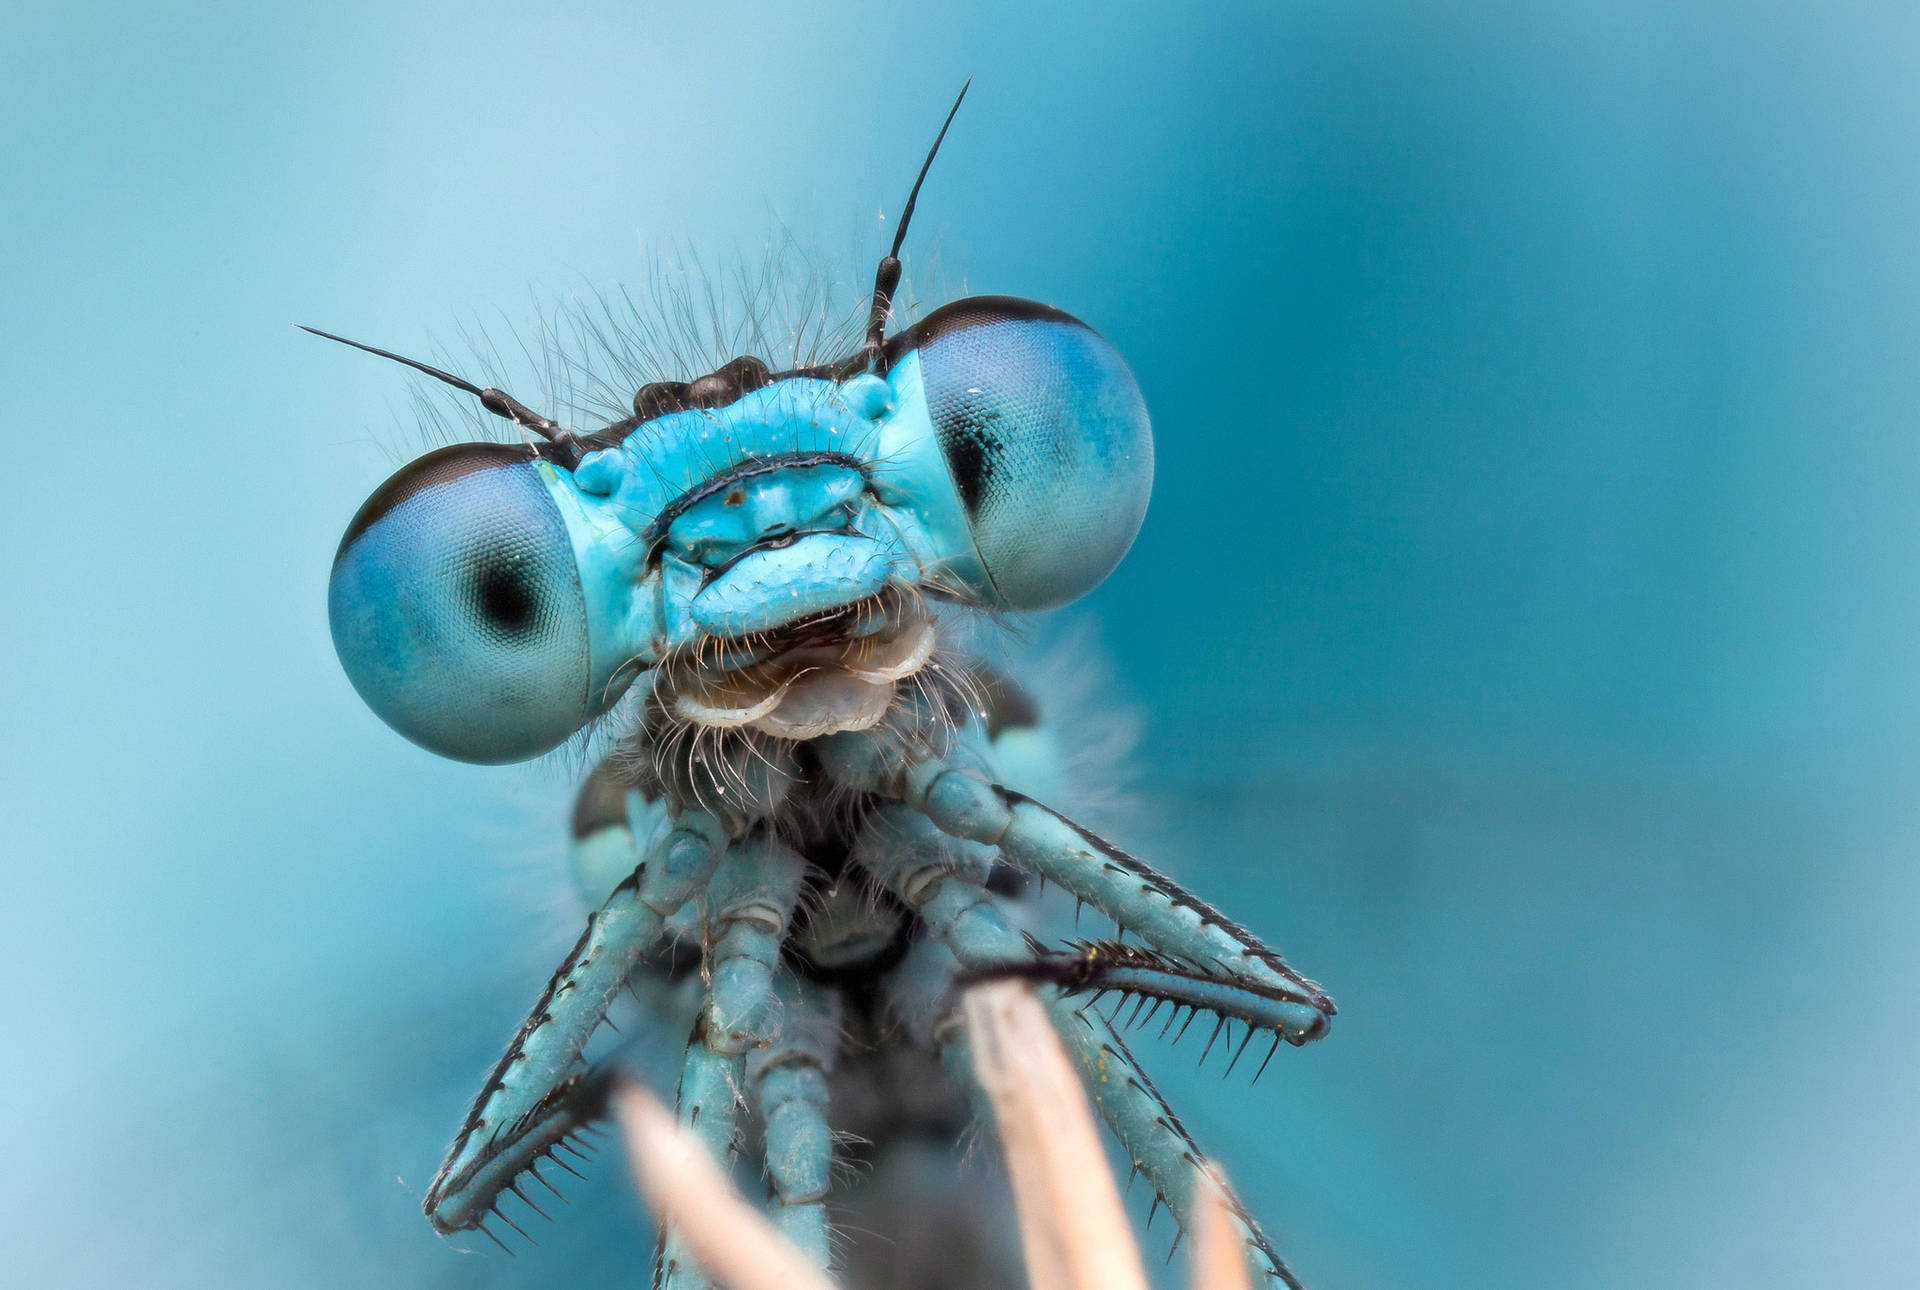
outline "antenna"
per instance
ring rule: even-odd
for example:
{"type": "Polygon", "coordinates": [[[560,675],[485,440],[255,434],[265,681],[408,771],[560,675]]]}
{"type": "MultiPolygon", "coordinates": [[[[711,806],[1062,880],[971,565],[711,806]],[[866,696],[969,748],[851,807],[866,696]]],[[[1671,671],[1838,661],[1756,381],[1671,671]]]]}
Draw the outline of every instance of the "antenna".
{"type": "Polygon", "coordinates": [[[395,353],[301,324],[293,324],[300,330],[399,363],[476,397],[486,410],[544,438],[560,449],[564,464],[570,467],[578,462],[587,448],[578,437],[552,420],[533,411],[505,392],[495,388],[482,389],[463,379],[419,361],[395,353]]]}
{"type": "Polygon", "coordinates": [[[865,348],[867,369],[877,373],[882,358],[885,326],[891,307],[893,294],[901,279],[902,265],[898,257],[916,206],[918,194],[944,138],[971,84],[970,76],[957,96],[933,144],[913,185],[901,215],[889,254],[880,260],[876,274],[865,348]]]}

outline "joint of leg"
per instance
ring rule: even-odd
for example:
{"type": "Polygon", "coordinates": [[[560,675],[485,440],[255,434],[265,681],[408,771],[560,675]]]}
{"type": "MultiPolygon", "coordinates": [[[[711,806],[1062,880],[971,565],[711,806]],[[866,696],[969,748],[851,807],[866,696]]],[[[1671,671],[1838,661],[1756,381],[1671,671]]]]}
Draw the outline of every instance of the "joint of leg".
{"type": "Polygon", "coordinates": [[[703,832],[679,826],[662,841],[658,852],[660,864],[649,867],[640,897],[650,908],[664,917],[676,912],[699,884],[706,880],[718,858],[719,851],[703,832]]]}
{"type": "Polygon", "coordinates": [[[781,1191],[769,1198],[769,1204],[776,1207],[795,1207],[818,1204],[826,1198],[827,1191],[824,1187],[810,1190],[797,1195],[790,1196],[781,1191]]]}
{"type": "Polygon", "coordinates": [[[919,791],[908,799],[946,834],[992,846],[999,843],[1013,823],[1013,812],[992,784],[964,770],[939,767],[921,784],[912,784],[919,791]]]}
{"type": "Polygon", "coordinates": [[[721,1057],[742,1057],[766,1042],[765,1038],[755,1027],[732,1028],[710,1023],[704,1031],[703,1042],[708,1050],[721,1057]]]}
{"type": "Polygon", "coordinates": [[[953,839],[947,847],[946,872],[971,886],[984,887],[991,872],[996,858],[996,853],[992,847],[966,839],[953,839]]]}
{"type": "Polygon", "coordinates": [[[786,925],[785,912],[767,900],[754,898],[729,906],[720,913],[718,920],[726,930],[722,934],[723,944],[738,928],[754,936],[780,937],[784,934],[786,925]]]}
{"type": "Polygon", "coordinates": [[[951,938],[963,963],[973,966],[989,963],[1020,961],[1025,958],[1020,935],[1009,926],[988,895],[980,888],[948,881],[918,908],[922,918],[943,939],[951,938]]]}
{"type": "Polygon", "coordinates": [[[823,1110],[828,1104],[828,1091],[823,1066],[811,1054],[789,1050],[757,1071],[757,1099],[764,1106],[806,1103],[823,1110]]]}
{"type": "Polygon", "coordinates": [[[705,1010],[703,1042],[711,1051],[728,1056],[738,1056],[769,1043],[772,966],[747,956],[722,960],[714,969],[705,1010]]]}
{"type": "Polygon", "coordinates": [[[915,867],[900,874],[896,881],[898,894],[909,907],[919,909],[935,894],[939,883],[950,875],[949,867],[943,863],[935,862],[915,867]]]}
{"type": "Polygon", "coordinates": [[[897,871],[899,876],[893,880],[897,892],[908,905],[918,909],[937,895],[937,885],[952,878],[959,886],[970,889],[983,887],[991,870],[993,855],[990,850],[963,839],[947,840],[945,845],[932,848],[933,854],[925,856],[924,862],[897,871]]]}

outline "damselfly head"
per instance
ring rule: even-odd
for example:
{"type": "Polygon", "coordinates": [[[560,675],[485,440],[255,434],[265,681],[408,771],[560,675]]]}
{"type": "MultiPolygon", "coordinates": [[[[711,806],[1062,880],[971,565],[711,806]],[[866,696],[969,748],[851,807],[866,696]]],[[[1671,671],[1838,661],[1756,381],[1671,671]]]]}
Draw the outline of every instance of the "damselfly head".
{"type": "Polygon", "coordinates": [[[689,380],[652,381],[633,395],[631,416],[580,435],[497,390],[350,340],[467,393],[529,435],[522,445],[456,444],[405,466],[360,509],[339,548],[330,589],[329,616],[342,665],[370,707],[403,735],[442,755],[475,762],[521,761],[555,747],[607,710],[644,674],[653,713],[697,727],[796,741],[877,724],[935,656],[943,617],[957,609],[1038,610],[1069,602],[1101,582],[1129,548],[1145,513],[1154,462],[1149,422],[1136,384],[1114,347],[1072,316],[1029,300],[980,296],[946,305],[890,338],[885,333],[901,242],[927,168],[923,166],[876,284],[866,344],[840,361],[780,372],[749,356],[689,380]]]}

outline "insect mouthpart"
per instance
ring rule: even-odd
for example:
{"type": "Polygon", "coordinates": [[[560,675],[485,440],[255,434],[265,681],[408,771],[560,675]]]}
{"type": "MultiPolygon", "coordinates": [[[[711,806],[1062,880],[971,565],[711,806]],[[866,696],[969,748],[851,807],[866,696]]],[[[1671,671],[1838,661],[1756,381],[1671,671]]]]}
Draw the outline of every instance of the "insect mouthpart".
{"type": "Polygon", "coordinates": [[[880,722],[892,706],[900,684],[918,673],[933,657],[938,638],[937,625],[918,597],[887,590],[854,604],[754,636],[713,639],[664,663],[655,679],[655,697],[671,716],[697,725],[721,729],[748,728],[780,738],[804,740],[839,731],[868,729],[880,722]]]}

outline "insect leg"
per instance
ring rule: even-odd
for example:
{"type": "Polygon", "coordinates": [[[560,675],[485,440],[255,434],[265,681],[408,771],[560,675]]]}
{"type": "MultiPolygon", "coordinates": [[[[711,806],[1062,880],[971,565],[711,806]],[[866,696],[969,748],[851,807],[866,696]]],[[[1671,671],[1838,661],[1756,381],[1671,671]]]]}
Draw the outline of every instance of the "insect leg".
{"type": "MultiPolygon", "coordinates": [[[[1048,1001],[1054,1022],[1101,1115],[1134,1165],[1145,1177],[1183,1230],[1191,1223],[1196,1169],[1202,1157],[1198,1147],[1120,1038],[1103,1018],[1056,996],[1048,1001]]],[[[1234,1195],[1228,1191],[1227,1200],[1251,1265],[1261,1287],[1302,1289],[1234,1195]]]]}
{"type": "MultiPolygon", "coordinates": [[[[982,975],[1009,971],[1029,953],[1026,942],[964,863],[955,863],[929,818],[893,805],[875,811],[855,851],[855,858],[919,914],[968,972],[982,975]]],[[[1045,985],[1039,992],[1104,1121],[1183,1228],[1191,1219],[1192,1171],[1201,1153],[1120,1040],[1105,1023],[1045,985]]],[[[1248,1249],[1250,1264],[1264,1287],[1299,1287],[1236,1200],[1231,1203],[1248,1249]]],[[[949,1022],[934,1027],[944,1062],[957,1079],[971,1080],[963,1033],[949,1022]]]]}
{"type": "MultiPolygon", "coordinates": [[[[711,882],[705,953],[706,999],[684,1059],[677,1103],[680,1120],[722,1164],[732,1164],[744,1096],[746,1054],[769,1043],[775,1026],[774,985],[782,945],[795,908],[807,862],[763,830],[736,844],[711,882]]],[[[675,1231],[663,1231],[654,1284],[664,1290],[702,1290],[709,1285],[675,1231]]]]}
{"type": "Polygon", "coordinates": [[[867,815],[851,857],[911,908],[955,953],[965,968],[1021,965],[1032,958],[1024,937],[1011,925],[984,886],[993,859],[989,848],[941,833],[927,816],[896,803],[876,808],[867,815]]]}
{"type": "Polygon", "coordinates": [[[1181,959],[1214,981],[1245,982],[1260,989],[1274,1013],[1276,1033],[1297,1045],[1324,1036],[1336,1009],[1324,991],[1289,968],[1277,953],[1230,919],[1142,862],[1043,805],[946,760],[932,759],[907,767],[897,780],[901,797],[945,833],[997,847],[1012,860],[1096,907],[1161,955],[1181,959]]]}
{"type": "Polygon", "coordinates": [[[772,1220],[815,1264],[825,1268],[831,1264],[830,1233],[825,1201],[830,1187],[834,1140],[827,1116],[829,1101],[827,1073],[840,1037],[835,995],[819,986],[790,976],[782,979],[780,993],[784,1006],[780,1037],[749,1064],[748,1091],[753,1110],[764,1126],[764,1161],[768,1178],[772,1220]]]}
{"type": "Polygon", "coordinates": [[[658,942],[665,920],[710,879],[726,843],[725,831],[714,816],[690,811],[649,850],[642,864],[612,892],[563,961],[477,1097],[447,1157],[427,1193],[423,1207],[431,1224],[443,1234],[480,1226],[501,1192],[582,1124],[575,1090],[581,1078],[580,1054],[636,962],[658,942]]]}
{"type": "Polygon", "coordinates": [[[1267,1059],[1297,1021],[1298,1000],[1249,978],[1192,967],[1179,960],[1136,945],[1112,941],[1079,941],[1053,953],[1032,942],[1033,958],[1028,962],[970,972],[969,977],[1010,976],[1059,986],[1063,994],[1083,996],[1089,1004],[1111,993],[1136,1002],[1127,1024],[1133,1024],[1146,1000],[1154,1002],[1145,1019],[1150,1020],[1164,1004],[1173,1004],[1163,1034],[1186,1010],[1188,1019],[1180,1023],[1182,1033],[1200,1011],[1216,1016],[1214,1038],[1231,1020],[1243,1023],[1247,1029],[1229,1064],[1229,1071],[1259,1032],[1273,1035],[1267,1059]]]}

